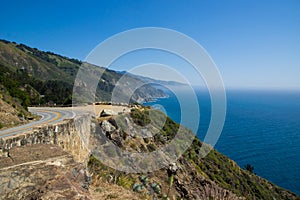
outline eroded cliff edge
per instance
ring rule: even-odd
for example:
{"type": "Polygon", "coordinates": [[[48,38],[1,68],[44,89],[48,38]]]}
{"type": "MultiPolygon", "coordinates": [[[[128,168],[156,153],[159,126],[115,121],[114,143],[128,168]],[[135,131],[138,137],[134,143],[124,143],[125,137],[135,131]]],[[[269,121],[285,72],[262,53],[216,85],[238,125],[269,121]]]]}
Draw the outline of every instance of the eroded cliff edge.
{"type": "MultiPolygon", "coordinates": [[[[180,155],[177,161],[158,170],[147,173],[124,173],[108,167],[99,161],[99,156],[96,152],[101,152],[100,156],[102,160],[118,158],[117,152],[112,151],[107,147],[110,141],[124,151],[130,152],[143,153],[155,152],[172,142],[180,126],[162,113],[158,111],[154,112],[150,108],[144,107],[137,109],[132,109],[130,113],[103,119],[99,119],[99,125],[100,129],[94,139],[99,141],[99,135],[103,135],[110,140],[97,146],[98,148],[91,157],[89,163],[89,171],[93,174],[92,185],[97,188],[102,181],[119,185],[129,190],[133,190],[147,199],[253,199],[300,199],[296,195],[286,190],[281,188],[262,178],[241,168],[232,160],[213,149],[208,155],[203,158],[200,155],[200,149],[204,144],[196,136],[191,145],[183,155],[180,155]],[[160,123],[152,123],[151,120],[162,119],[162,117],[164,122],[162,127],[157,127],[160,123]],[[141,129],[143,133],[141,138],[141,129]]],[[[187,134],[193,134],[188,130],[184,128],[181,130],[187,134]]],[[[140,163],[130,163],[138,167],[140,163]]],[[[173,153],[176,154],[176,147],[173,153]]]]}
{"type": "MultiPolygon", "coordinates": [[[[112,160],[117,158],[117,152],[108,148],[108,143],[112,143],[123,151],[134,153],[153,152],[169,144],[175,136],[180,126],[160,112],[154,112],[148,107],[135,107],[131,112],[112,116],[100,117],[91,121],[91,116],[77,119],[77,125],[82,127],[76,130],[75,123],[76,119],[71,119],[52,126],[37,127],[33,132],[24,134],[1,142],[1,147],[4,153],[0,163],[1,188],[0,199],[132,199],[272,199],[300,199],[296,195],[273,184],[262,178],[242,169],[233,161],[213,149],[204,159],[199,156],[200,147],[204,144],[196,138],[186,152],[174,163],[152,172],[138,173],[126,173],[109,167],[101,162],[100,159],[112,160]],[[151,119],[160,119],[165,118],[164,124],[151,123],[151,119]],[[101,138],[106,138],[105,143],[101,138]],[[99,157],[99,151],[103,157],[99,157]],[[158,128],[157,124],[163,126],[158,128]]],[[[184,129],[188,135],[192,133],[188,130],[184,129]]],[[[139,162],[132,164],[138,166],[139,162]]]]}

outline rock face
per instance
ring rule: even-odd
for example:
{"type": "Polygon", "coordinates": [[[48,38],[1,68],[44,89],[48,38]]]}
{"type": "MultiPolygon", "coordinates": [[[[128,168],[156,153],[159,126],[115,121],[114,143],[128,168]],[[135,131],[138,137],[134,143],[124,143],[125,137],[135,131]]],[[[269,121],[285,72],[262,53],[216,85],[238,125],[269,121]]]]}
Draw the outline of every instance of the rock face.
{"type": "Polygon", "coordinates": [[[72,156],[63,151],[59,147],[52,145],[45,145],[38,144],[34,145],[13,148],[12,147],[9,158],[1,158],[0,161],[1,165],[0,174],[0,199],[14,200],[17,199],[91,199],[88,189],[90,182],[90,177],[86,169],[85,165],[75,162],[72,156]]]}
{"type": "Polygon", "coordinates": [[[2,153],[0,157],[0,199],[88,199],[92,199],[88,191],[91,178],[85,166],[90,154],[88,146],[92,126],[90,115],[82,115],[72,119],[63,121],[63,122],[53,125],[37,127],[32,131],[19,135],[0,139],[0,149],[2,153]]]}
{"type": "Polygon", "coordinates": [[[116,130],[116,128],[106,120],[103,120],[101,123],[101,128],[106,132],[112,132],[116,130]]]}

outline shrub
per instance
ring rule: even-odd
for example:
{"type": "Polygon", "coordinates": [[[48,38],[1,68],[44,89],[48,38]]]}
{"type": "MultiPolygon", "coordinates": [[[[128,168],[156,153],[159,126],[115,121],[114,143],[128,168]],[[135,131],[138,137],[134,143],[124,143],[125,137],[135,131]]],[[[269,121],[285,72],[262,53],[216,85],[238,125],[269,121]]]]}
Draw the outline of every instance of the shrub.
{"type": "Polygon", "coordinates": [[[149,112],[150,111],[146,110],[143,112],[138,109],[132,109],[130,115],[134,122],[140,126],[145,126],[151,122],[150,115],[149,117],[149,112]]]}
{"type": "Polygon", "coordinates": [[[118,176],[116,182],[116,184],[123,187],[127,189],[130,189],[134,183],[134,179],[132,178],[128,175],[127,175],[122,174],[118,176]]]}
{"type": "Polygon", "coordinates": [[[23,113],[21,112],[19,112],[18,115],[19,119],[21,117],[23,117],[23,113]]]}
{"type": "Polygon", "coordinates": [[[245,168],[248,172],[253,173],[254,169],[254,167],[249,164],[246,164],[245,168]]]}

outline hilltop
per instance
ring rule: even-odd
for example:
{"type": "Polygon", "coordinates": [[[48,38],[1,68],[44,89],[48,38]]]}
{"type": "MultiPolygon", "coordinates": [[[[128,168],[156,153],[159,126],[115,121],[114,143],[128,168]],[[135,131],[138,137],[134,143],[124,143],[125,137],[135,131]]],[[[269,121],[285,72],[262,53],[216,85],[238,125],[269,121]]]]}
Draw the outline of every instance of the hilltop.
{"type": "MultiPolygon", "coordinates": [[[[30,113],[27,112],[27,106],[36,106],[71,105],[74,101],[77,103],[90,103],[91,99],[95,101],[111,101],[112,92],[118,81],[124,75],[121,73],[74,59],[69,58],[50,52],[46,52],[21,44],[4,40],[0,40],[0,103],[7,106],[1,106],[0,115],[4,116],[0,121],[0,128],[10,126],[7,122],[13,118],[11,126],[26,122],[27,118],[31,118],[30,113]],[[73,88],[77,73],[79,69],[85,70],[86,74],[92,79],[97,79],[101,73],[102,75],[96,91],[95,95],[89,90],[88,81],[80,83],[82,86],[80,91],[76,91],[77,95],[73,96],[73,88]]],[[[140,85],[144,84],[144,86],[134,92],[134,88],[126,87],[119,91],[118,96],[120,100],[124,100],[127,94],[133,94],[130,102],[140,102],[150,100],[153,98],[164,97],[165,93],[161,90],[143,82],[143,80],[130,76],[125,76],[129,85],[140,85]]]]}

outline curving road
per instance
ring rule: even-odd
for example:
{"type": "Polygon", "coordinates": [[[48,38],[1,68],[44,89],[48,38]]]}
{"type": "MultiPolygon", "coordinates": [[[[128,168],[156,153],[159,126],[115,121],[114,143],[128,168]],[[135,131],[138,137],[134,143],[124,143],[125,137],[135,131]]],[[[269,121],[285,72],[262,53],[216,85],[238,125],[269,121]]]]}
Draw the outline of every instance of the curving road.
{"type": "Polygon", "coordinates": [[[45,124],[54,124],[66,119],[74,118],[78,112],[73,110],[72,107],[68,108],[61,108],[53,107],[49,108],[45,107],[30,107],[29,110],[32,113],[41,116],[41,119],[37,121],[34,121],[30,123],[15,127],[0,131],[0,138],[4,138],[5,137],[19,134],[33,129],[33,127],[45,124]]]}
{"type": "Polygon", "coordinates": [[[68,119],[73,118],[77,115],[84,114],[90,114],[95,116],[99,115],[103,109],[109,109],[115,111],[116,113],[123,112],[124,112],[125,109],[127,113],[131,109],[127,106],[123,106],[101,105],[86,105],[88,106],[66,107],[30,107],[28,108],[31,113],[41,116],[41,119],[37,121],[33,121],[27,124],[7,129],[0,131],[0,138],[2,138],[23,133],[23,132],[28,131],[33,129],[33,127],[42,125],[47,124],[54,124],[63,121],[64,119],[68,119]]]}

